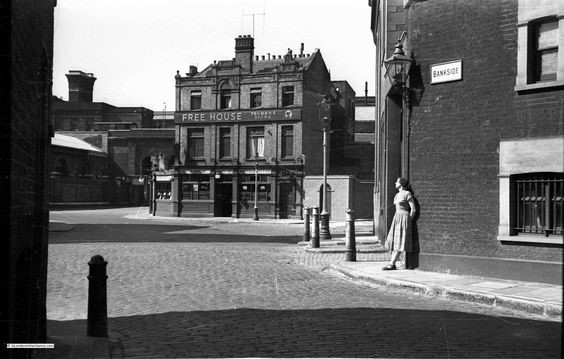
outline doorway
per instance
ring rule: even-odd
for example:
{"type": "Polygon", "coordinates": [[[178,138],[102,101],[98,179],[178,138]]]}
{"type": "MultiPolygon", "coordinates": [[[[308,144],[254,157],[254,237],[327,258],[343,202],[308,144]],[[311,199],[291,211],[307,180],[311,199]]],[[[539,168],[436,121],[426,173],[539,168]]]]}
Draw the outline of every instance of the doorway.
{"type": "Polygon", "coordinates": [[[215,188],[214,213],[214,217],[232,217],[232,196],[233,192],[232,187],[232,183],[227,183],[224,182],[220,183],[216,183],[215,188]]]}
{"type": "Polygon", "coordinates": [[[295,207],[294,186],[290,183],[280,183],[279,204],[279,218],[283,219],[287,218],[295,213],[295,207]]]}

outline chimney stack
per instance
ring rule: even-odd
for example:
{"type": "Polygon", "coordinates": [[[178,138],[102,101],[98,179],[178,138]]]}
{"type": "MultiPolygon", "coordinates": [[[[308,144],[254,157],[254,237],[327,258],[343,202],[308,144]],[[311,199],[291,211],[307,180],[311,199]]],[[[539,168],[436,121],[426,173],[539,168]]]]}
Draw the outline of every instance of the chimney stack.
{"type": "Polygon", "coordinates": [[[235,50],[235,63],[240,65],[244,72],[252,73],[253,71],[254,40],[251,35],[240,35],[234,40],[236,41],[235,50]]]}
{"type": "Polygon", "coordinates": [[[87,102],[91,103],[93,100],[93,86],[96,79],[92,73],[85,73],[79,70],[69,70],[69,72],[66,76],[68,80],[69,86],[69,102],[87,102]]]}

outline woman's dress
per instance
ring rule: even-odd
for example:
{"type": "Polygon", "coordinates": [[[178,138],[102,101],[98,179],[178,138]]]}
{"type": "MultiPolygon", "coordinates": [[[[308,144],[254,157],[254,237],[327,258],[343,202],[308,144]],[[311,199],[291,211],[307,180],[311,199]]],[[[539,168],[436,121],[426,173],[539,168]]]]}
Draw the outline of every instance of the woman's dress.
{"type": "Polygon", "coordinates": [[[409,201],[414,199],[409,191],[400,190],[394,198],[394,202],[396,210],[386,241],[389,250],[411,252],[413,248],[412,237],[412,220],[410,214],[411,209],[409,201]]]}

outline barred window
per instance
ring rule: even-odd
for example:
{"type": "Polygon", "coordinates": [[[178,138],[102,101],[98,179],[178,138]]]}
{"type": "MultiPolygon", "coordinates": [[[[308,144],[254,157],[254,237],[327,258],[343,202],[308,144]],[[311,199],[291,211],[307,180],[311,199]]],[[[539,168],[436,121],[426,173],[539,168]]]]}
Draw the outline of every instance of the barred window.
{"type": "Polygon", "coordinates": [[[512,220],[514,221],[513,234],[526,233],[549,235],[563,235],[563,220],[564,214],[563,210],[564,196],[564,173],[531,173],[513,176],[513,182],[514,204],[512,220]]]}

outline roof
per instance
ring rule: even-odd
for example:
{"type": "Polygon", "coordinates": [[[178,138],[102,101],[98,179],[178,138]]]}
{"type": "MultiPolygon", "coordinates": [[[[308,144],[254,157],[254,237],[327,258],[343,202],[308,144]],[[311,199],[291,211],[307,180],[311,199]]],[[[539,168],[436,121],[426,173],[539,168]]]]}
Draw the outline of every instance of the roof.
{"type": "Polygon", "coordinates": [[[54,137],[51,140],[51,145],[64,147],[78,149],[101,153],[105,152],[83,140],[70,136],[55,133],[54,137]]]}
{"type": "MultiPolygon", "coordinates": [[[[260,73],[268,72],[272,72],[276,67],[284,63],[284,56],[281,55],[279,59],[278,57],[274,58],[265,60],[257,60],[253,58],[253,74],[260,73]]],[[[313,60],[314,56],[320,51],[318,49],[308,56],[307,54],[302,55],[297,55],[291,60],[298,62],[301,67],[306,70],[313,60]]],[[[208,66],[203,70],[193,77],[197,78],[206,77],[212,69],[214,65],[213,64],[208,66]]],[[[216,63],[217,66],[235,66],[234,60],[221,60],[216,63]]]]}

